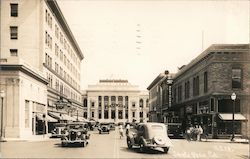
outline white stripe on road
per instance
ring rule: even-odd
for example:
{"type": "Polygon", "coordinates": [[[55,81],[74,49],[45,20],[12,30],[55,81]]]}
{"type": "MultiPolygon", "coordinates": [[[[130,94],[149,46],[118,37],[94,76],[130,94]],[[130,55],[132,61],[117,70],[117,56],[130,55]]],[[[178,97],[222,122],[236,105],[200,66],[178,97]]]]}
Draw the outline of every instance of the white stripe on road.
{"type": "Polygon", "coordinates": [[[119,137],[119,132],[115,130],[117,130],[116,128],[114,131],[115,134],[114,137],[115,142],[114,142],[113,157],[114,158],[119,158],[119,144],[118,140],[120,136],[119,137]]]}

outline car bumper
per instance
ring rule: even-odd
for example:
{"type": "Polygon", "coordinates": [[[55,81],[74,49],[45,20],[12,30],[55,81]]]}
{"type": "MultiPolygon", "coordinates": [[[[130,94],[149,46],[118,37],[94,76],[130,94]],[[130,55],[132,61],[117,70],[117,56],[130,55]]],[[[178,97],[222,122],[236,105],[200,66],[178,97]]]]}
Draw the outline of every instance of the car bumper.
{"type": "Polygon", "coordinates": [[[89,142],[86,140],[72,140],[74,141],[70,140],[62,140],[62,143],[78,143],[89,142]]]}

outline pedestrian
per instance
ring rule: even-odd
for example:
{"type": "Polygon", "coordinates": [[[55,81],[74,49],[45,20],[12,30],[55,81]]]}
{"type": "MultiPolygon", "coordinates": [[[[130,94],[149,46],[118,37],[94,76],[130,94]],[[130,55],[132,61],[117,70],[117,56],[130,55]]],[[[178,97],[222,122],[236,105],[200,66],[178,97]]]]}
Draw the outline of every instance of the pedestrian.
{"type": "Polygon", "coordinates": [[[130,128],[130,124],[128,123],[126,126],[126,135],[128,136],[130,128]]]}
{"type": "Polygon", "coordinates": [[[196,127],[197,131],[197,141],[201,141],[201,135],[203,134],[203,130],[200,125],[196,127]]]}
{"type": "Polygon", "coordinates": [[[119,127],[120,139],[123,137],[123,126],[121,124],[119,127]]]}
{"type": "Polygon", "coordinates": [[[199,141],[201,141],[201,136],[203,136],[203,130],[201,126],[199,126],[198,130],[199,128],[199,132],[200,136],[199,141]]]}
{"type": "Polygon", "coordinates": [[[188,127],[186,131],[186,137],[187,141],[191,141],[191,127],[188,127]]]}

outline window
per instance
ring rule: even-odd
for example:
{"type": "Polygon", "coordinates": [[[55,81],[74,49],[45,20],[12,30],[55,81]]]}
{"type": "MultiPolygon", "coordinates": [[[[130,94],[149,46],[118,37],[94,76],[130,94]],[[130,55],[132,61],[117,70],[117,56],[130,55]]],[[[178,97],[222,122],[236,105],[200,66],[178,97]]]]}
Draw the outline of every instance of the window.
{"type": "Polygon", "coordinates": [[[205,94],[208,90],[208,85],[207,72],[204,72],[204,92],[205,94]]]}
{"type": "Polygon", "coordinates": [[[132,102],[132,106],[135,107],[135,102],[132,102]]]}
{"type": "Polygon", "coordinates": [[[96,106],[95,105],[95,102],[91,102],[92,107],[96,106]]]}
{"type": "Polygon", "coordinates": [[[123,111],[121,110],[119,110],[118,114],[118,118],[121,119],[123,119],[123,111]]]}
{"type": "Polygon", "coordinates": [[[104,113],[104,119],[108,119],[108,110],[105,110],[104,113]]]}
{"type": "Polygon", "coordinates": [[[27,100],[25,100],[25,128],[29,128],[29,101],[27,100]]]}
{"type": "Polygon", "coordinates": [[[199,95],[199,76],[195,77],[193,79],[193,96],[195,96],[199,95]]]}
{"type": "Polygon", "coordinates": [[[111,113],[111,119],[115,119],[116,117],[116,115],[115,110],[112,110],[111,113]]]}
{"type": "Polygon", "coordinates": [[[235,89],[240,89],[242,85],[242,70],[238,68],[233,68],[232,71],[232,88],[235,89]]]}
{"type": "Polygon", "coordinates": [[[214,98],[211,98],[210,101],[210,111],[213,112],[214,110],[214,98]]]}
{"type": "Polygon", "coordinates": [[[182,86],[180,86],[182,85],[178,86],[178,101],[181,101],[182,99],[182,86]]]}
{"type": "Polygon", "coordinates": [[[11,26],[10,29],[10,38],[13,39],[18,39],[18,27],[16,26],[11,26]]]}
{"type": "Polygon", "coordinates": [[[94,118],[94,112],[92,112],[92,118],[94,118]]]}
{"type": "Polygon", "coordinates": [[[143,108],[143,99],[140,99],[139,103],[139,107],[142,108],[143,108]]]}
{"type": "Polygon", "coordinates": [[[84,118],[87,118],[87,112],[84,112],[84,118]]]}
{"type": "Polygon", "coordinates": [[[18,15],[18,4],[10,4],[11,10],[11,17],[17,17],[18,15]]]}
{"type": "Polygon", "coordinates": [[[125,118],[128,119],[128,110],[125,110],[125,118]]]}
{"type": "Polygon", "coordinates": [[[135,112],[132,112],[132,117],[135,117],[135,112]]]}
{"type": "Polygon", "coordinates": [[[10,55],[13,56],[18,56],[18,50],[16,49],[10,49],[10,55]]]}
{"type": "Polygon", "coordinates": [[[189,98],[190,86],[190,82],[188,80],[185,84],[185,99],[188,99],[189,98]]]}
{"type": "Polygon", "coordinates": [[[143,118],[143,112],[140,112],[140,118],[143,118]]]}
{"type": "Polygon", "coordinates": [[[102,114],[101,111],[99,111],[98,116],[99,120],[100,119],[102,118],[102,114]]]}

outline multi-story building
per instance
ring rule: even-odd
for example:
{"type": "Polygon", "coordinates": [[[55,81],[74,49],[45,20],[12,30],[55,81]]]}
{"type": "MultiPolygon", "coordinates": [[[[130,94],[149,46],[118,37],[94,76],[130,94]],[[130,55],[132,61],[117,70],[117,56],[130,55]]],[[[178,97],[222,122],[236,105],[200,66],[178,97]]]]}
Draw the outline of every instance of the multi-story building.
{"type": "Polygon", "coordinates": [[[168,117],[170,113],[169,114],[168,108],[171,107],[172,103],[172,90],[171,88],[173,80],[173,74],[171,74],[167,71],[163,72],[165,73],[160,73],[147,88],[149,91],[149,121],[154,122],[164,122],[164,123],[168,122],[168,117]]]}
{"type": "Polygon", "coordinates": [[[214,137],[229,137],[232,133],[232,125],[233,101],[230,96],[234,92],[237,96],[235,102],[235,116],[234,129],[235,133],[241,135],[249,137],[250,129],[249,125],[250,113],[250,62],[249,45],[231,44],[216,45],[212,45],[187,65],[182,68],[175,76],[172,88],[173,96],[173,105],[170,110],[178,113],[184,128],[191,125],[203,125],[206,131],[214,137]]]}
{"type": "Polygon", "coordinates": [[[113,122],[117,123],[121,122],[125,123],[126,122],[148,122],[148,92],[139,90],[138,86],[130,84],[127,80],[101,80],[95,85],[89,85],[86,91],[85,97],[83,101],[84,101],[85,105],[83,106],[87,108],[83,115],[89,119],[93,119],[100,122],[113,122]]]}
{"type": "Polygon", "coordinates": [[[5,0],[0,2],[0,12],[1,26],[0,45],[1,79],[0,83],[1,89],[6,94],[3,101],[3,108],[1,112],[3,115],[3,124],[1,125],[2,135],[6,138],[23,138],[42,133],[46,133],[51,126],[51,122],[56,122],[60,119],[69,120],[73,120],[72,116],[79,114],[83,114],[82,107],[82,102],[80,88],[80,64],[83,59],[83,55],[58,5],[55,0],[26,0],[22,1],[14,0],[5,0]]]}

